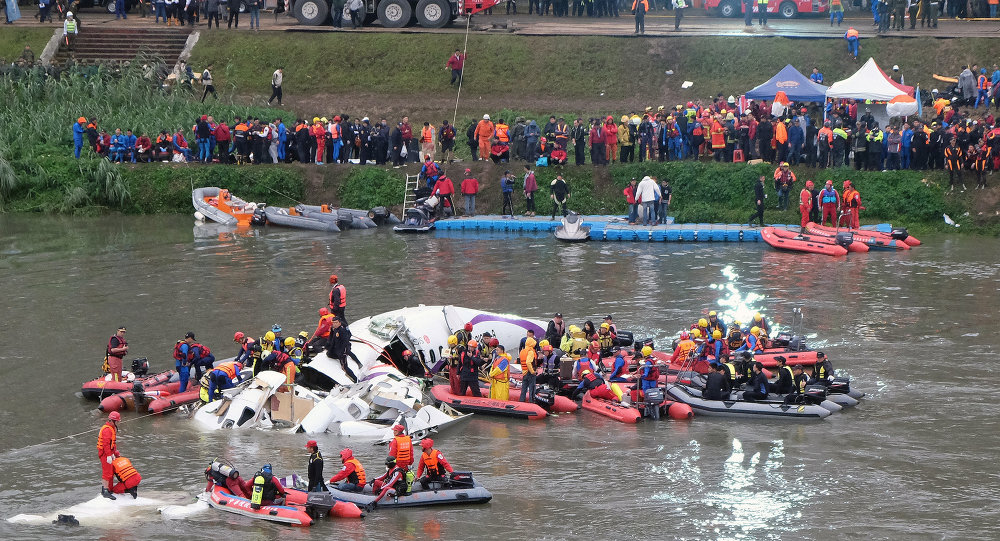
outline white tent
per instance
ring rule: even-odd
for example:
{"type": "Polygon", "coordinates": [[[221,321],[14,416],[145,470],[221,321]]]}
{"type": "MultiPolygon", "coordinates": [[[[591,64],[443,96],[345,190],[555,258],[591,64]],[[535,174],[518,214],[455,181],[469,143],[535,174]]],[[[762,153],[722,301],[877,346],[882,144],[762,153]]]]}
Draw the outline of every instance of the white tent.
{"type": "Polygon", "coordinates": [[[844,80],[836,82],[828,88],[826,96],[830,98],[848,98],[886,102],[902,94],[908,94],[899,88],[891,82],[877,65],[872,57],[852,76],[844,80]]]}

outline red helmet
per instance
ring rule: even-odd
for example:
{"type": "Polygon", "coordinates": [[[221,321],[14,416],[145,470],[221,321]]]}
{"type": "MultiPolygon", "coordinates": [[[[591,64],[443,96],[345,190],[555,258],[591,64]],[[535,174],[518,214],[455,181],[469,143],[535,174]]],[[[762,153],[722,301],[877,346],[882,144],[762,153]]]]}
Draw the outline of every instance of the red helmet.
{"type": "Polygon", "coordinates": [[[325,307],[319,309],[319,314],[320,316],[324,316],[329,315],[329,310],[325,307]]]}
{"type": "Polygon", "coordinates": [[[392,427],[393,432],[402,432],[406,429],[405,428],[402,424],[397,424],[392,427]]]}
{"type": "Polygon", "coordinates": [[[464,326],[464,330],[470,332],[473,330],[473,325],[470,321],[470,323],[466,323],[464,326]]]}
{"type": "Polygon", "coordinates": [[[108,418],[110,421],[114,421],[116,422],[120,420],[121,416],[119,412],[115,411],[114,411],[109,414],[108,418]]]}
{"type": "Polygon", "coordinates": [[[336,274],[331,274],[329,278],[329,282],[332,284],[336,283],[338,282],[338,278],[336,274]]]}
{"type": "Polygon", "coordinates": [[[690,334],[686,331],[684,331],[680,333],[680,338],[681,340],[685,340],[689,339],[690,334]]]}
{"type": "Polygon", "coordinates": [[[499,346],[499,340],[496,338],[492,338],[489,342],[489,346],[491,347],[495,347],[499,346]]]}
{"type": "Polygon", "coordinates": [[[597,349],[600,347],[600,346],[599,342],[596,341],[592,341],[591,344],[590,344],[592,348],[597,349]]]}
{"type": "Polygon", "coordinates": [[[408,357],[413,354],[412,353],[409,349],[407,349],[402,352],[402,356],[404,357],[408,357]]]}
{"type": "Polygon", "coordinates": [[[239,342],[241,341],[245,338],[245,334],[241,331],[237,331],[234,335],[234,342],[239,342]]]}
{"type": "Polygon", "coordinates": [[[305,448],[308,449],[314,448],[318,448],[318,445],[316,440],[310,440],[305,444],[305,448]]]}
{"type": "Polygon", "coordinates": [[[420,444],[423,449],[430,449],[432,448],[434,443],[432,439],[430,438],[424,438],[421,442],[420,444]]]}
{"type": "Polygon", "coordinates": [[[344,460],[345,461],[350,459],[353,458],[353,452],[350,448],[346,448],[341,451],[340,455],[343,461],[344,460]]]}

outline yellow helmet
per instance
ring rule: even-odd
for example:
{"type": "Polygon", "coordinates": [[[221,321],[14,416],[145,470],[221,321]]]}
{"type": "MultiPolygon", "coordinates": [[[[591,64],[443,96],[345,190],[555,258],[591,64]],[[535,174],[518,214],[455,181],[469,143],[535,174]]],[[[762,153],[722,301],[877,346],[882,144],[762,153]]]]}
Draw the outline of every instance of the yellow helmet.
{"type": "Polygon", "coordinates": [[[543,348],[550,345],[550,342],[547,340],[543,339],[538,344],[540,348],[543,348]]]}
{"type": "Polygon", "coordinates": [[[647,345],[643,347],[641,351],[642,355],[647,357],[651,355],[653,351],[651,347],[647,345]]]}
{"type": "Polygon", "coordinates": [[[604,322],[605,323],[602,323],[600,327],[604,329],[610,329],[610,325],[608,323],[604,322]]]}
{"type": "Polygon", "coordinates": [[[296,340],[292,337],[286,337],[283,343],[285,347],[290,347],[294,346],[296,340]]]}
{"type": "Polygon", "coordinates": [[[458,341],[457,336],[453,335],[451,335],[447,338],[447,342],[449,346],[453,346],[457,345],[458,341]]]}
{"type": "Polygon", "coordinates": [[[758,312],[754,314],[754,321],[762,321],[762,314],[758,312]]]}
{"type": "Polygon", "coordinates": [[[574,333],[582,331],[581,330],[578,326],[574,325],[570,325],[568,330],[569,330],[570,333],[574,333]]]}
{"type": "Polygon", "coordinates": [[[691,333],[694,339],[695,338],[696,339],[701,337],[701,331],[698,329],[693,329],[691,333]]]}
{"type": "Polygon", "coordinates": [[[327,118],[328,117],[323,117],[319,120],[324,123],[328,123],[329,122],[327,118]]]}
{"type": "Polygon", "coordinates": [[[581,373],[581,375],[586,375],[591,373],[592,372],[588,369],[584,369],[581,373]]]}
{"type": "Polygon", "coordinates": [[[707,327],[708,325],[708,321],[704,318],[702,318],[698,320],[698,326],[701,327],[707,327]]]}
{"type": "Polygon", "coordinates": [[[275,336],[274,332],[270,331],[267,331],[264,336],[264,340],[271,341],[273,342],[275,340],[275,336]]]}
{"type": "Polygon", "coordinates": [[[741,327],[741,323],[739,320],[735,320],[732,322],[732,326],[737,328],[737,329],[741,327]]]}
{"type": "Polygon", "coordinates": [[[720,330],[717,329],[712,332],[712,338],[715,339],[720,339],[722,338],[722,334],[720,330]]]}
{"type": "Polygon", "coordinates": [[[314,117],[312,121],[313,123],[317,123],[320,122],[320,118],[318,117],[314,117]]]}
{"type": "Polygon", "coordinates": [[[621,122],[623,123],[627,123],[629,120],[629,116],[627,115],[623,115],[621,118],[621,122]]]}
{"type": "Polygon", "coordinates": [[[715,311],[710,311],[708,315],[709,317],[713,317],[717,316],[717,312],[715,311]]]}
{"type": "Polygon", "coordinates": [[[755,326],[751,328],[750,332],[754,335],[758,335],[760,332],[760,328],[756,326],[755,326]]]}

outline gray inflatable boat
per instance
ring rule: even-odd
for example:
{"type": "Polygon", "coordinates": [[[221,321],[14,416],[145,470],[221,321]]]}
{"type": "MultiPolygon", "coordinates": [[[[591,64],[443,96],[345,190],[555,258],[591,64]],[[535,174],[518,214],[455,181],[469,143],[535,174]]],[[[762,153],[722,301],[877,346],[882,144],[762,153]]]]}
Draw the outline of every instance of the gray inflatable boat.
{"type": "Polygon", "coordinates": [[[784,404],[782,395],[769,395],[766,401],[746,401],[742,399],[742,392],[733,392],[730,400],[710,400],[703,398],[701,390],[685,385],[667,383],[666,393],[675,400],[688,404],[697,416],[710,416],[767,419],[790,419],[811,420],[822,419],[841,409],[841,406],[826,400],[821,404],[784,404]]]}
{"type": "Polygon", "coordinates": [[[376,223],[367,217],[367,212],[354,209],[333,208],[326,205],[300,205],[296,208],[301,209],[303,215],[322,220],[334,221],[340,229],[366,229],[378,227],[376,223]]]}
{"type": "MultiPolygon", "coordinates": [[[[433,482],[429,490],[424,490],[418,482],[414,482],[412,492],[404,496],[395,497],[387,495],[383,500],[378,503],[377,508],[393,508],[425,506],[477,504],[488,503],[492,498],[492,494],[475,480],[469,472],[455,472],[456,476],[468,476],[468,486],[454,487],[450,485],[438,486],[436,490],[433,482]]],[[[328,485],[328,489],[333,495],[335,499],[354,503],[361,507],[371,504],[378,495],[373,493],[371,485],[366,485],[363,492],[350,492],[341,490],[335,485],[328,485]]]]}
{"type": "Polygon", "coordinates": [[[294,228],[333,232],[341,231],[336,222],[332,219],[323,219],[313,216],[307,216],[298,208],[302,207],[283,208],[273,207],[268,206],[264,208],[264,213],[268,224],[294,228]]]}

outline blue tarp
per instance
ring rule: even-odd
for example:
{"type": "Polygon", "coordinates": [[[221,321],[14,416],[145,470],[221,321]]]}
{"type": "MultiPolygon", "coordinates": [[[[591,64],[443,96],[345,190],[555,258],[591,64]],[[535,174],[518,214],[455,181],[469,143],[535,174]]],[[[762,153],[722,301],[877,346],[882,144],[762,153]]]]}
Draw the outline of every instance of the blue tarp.
{"type": "Polygon", "coordinates": [[[779,91],[783,91],[791,101],[800,102],[825,102],[827,87],[813,82],[789,64],[784,67],[781,71],[766,82],[745,93],[747,99],[766,100],[771,101],[779,91]]]}

